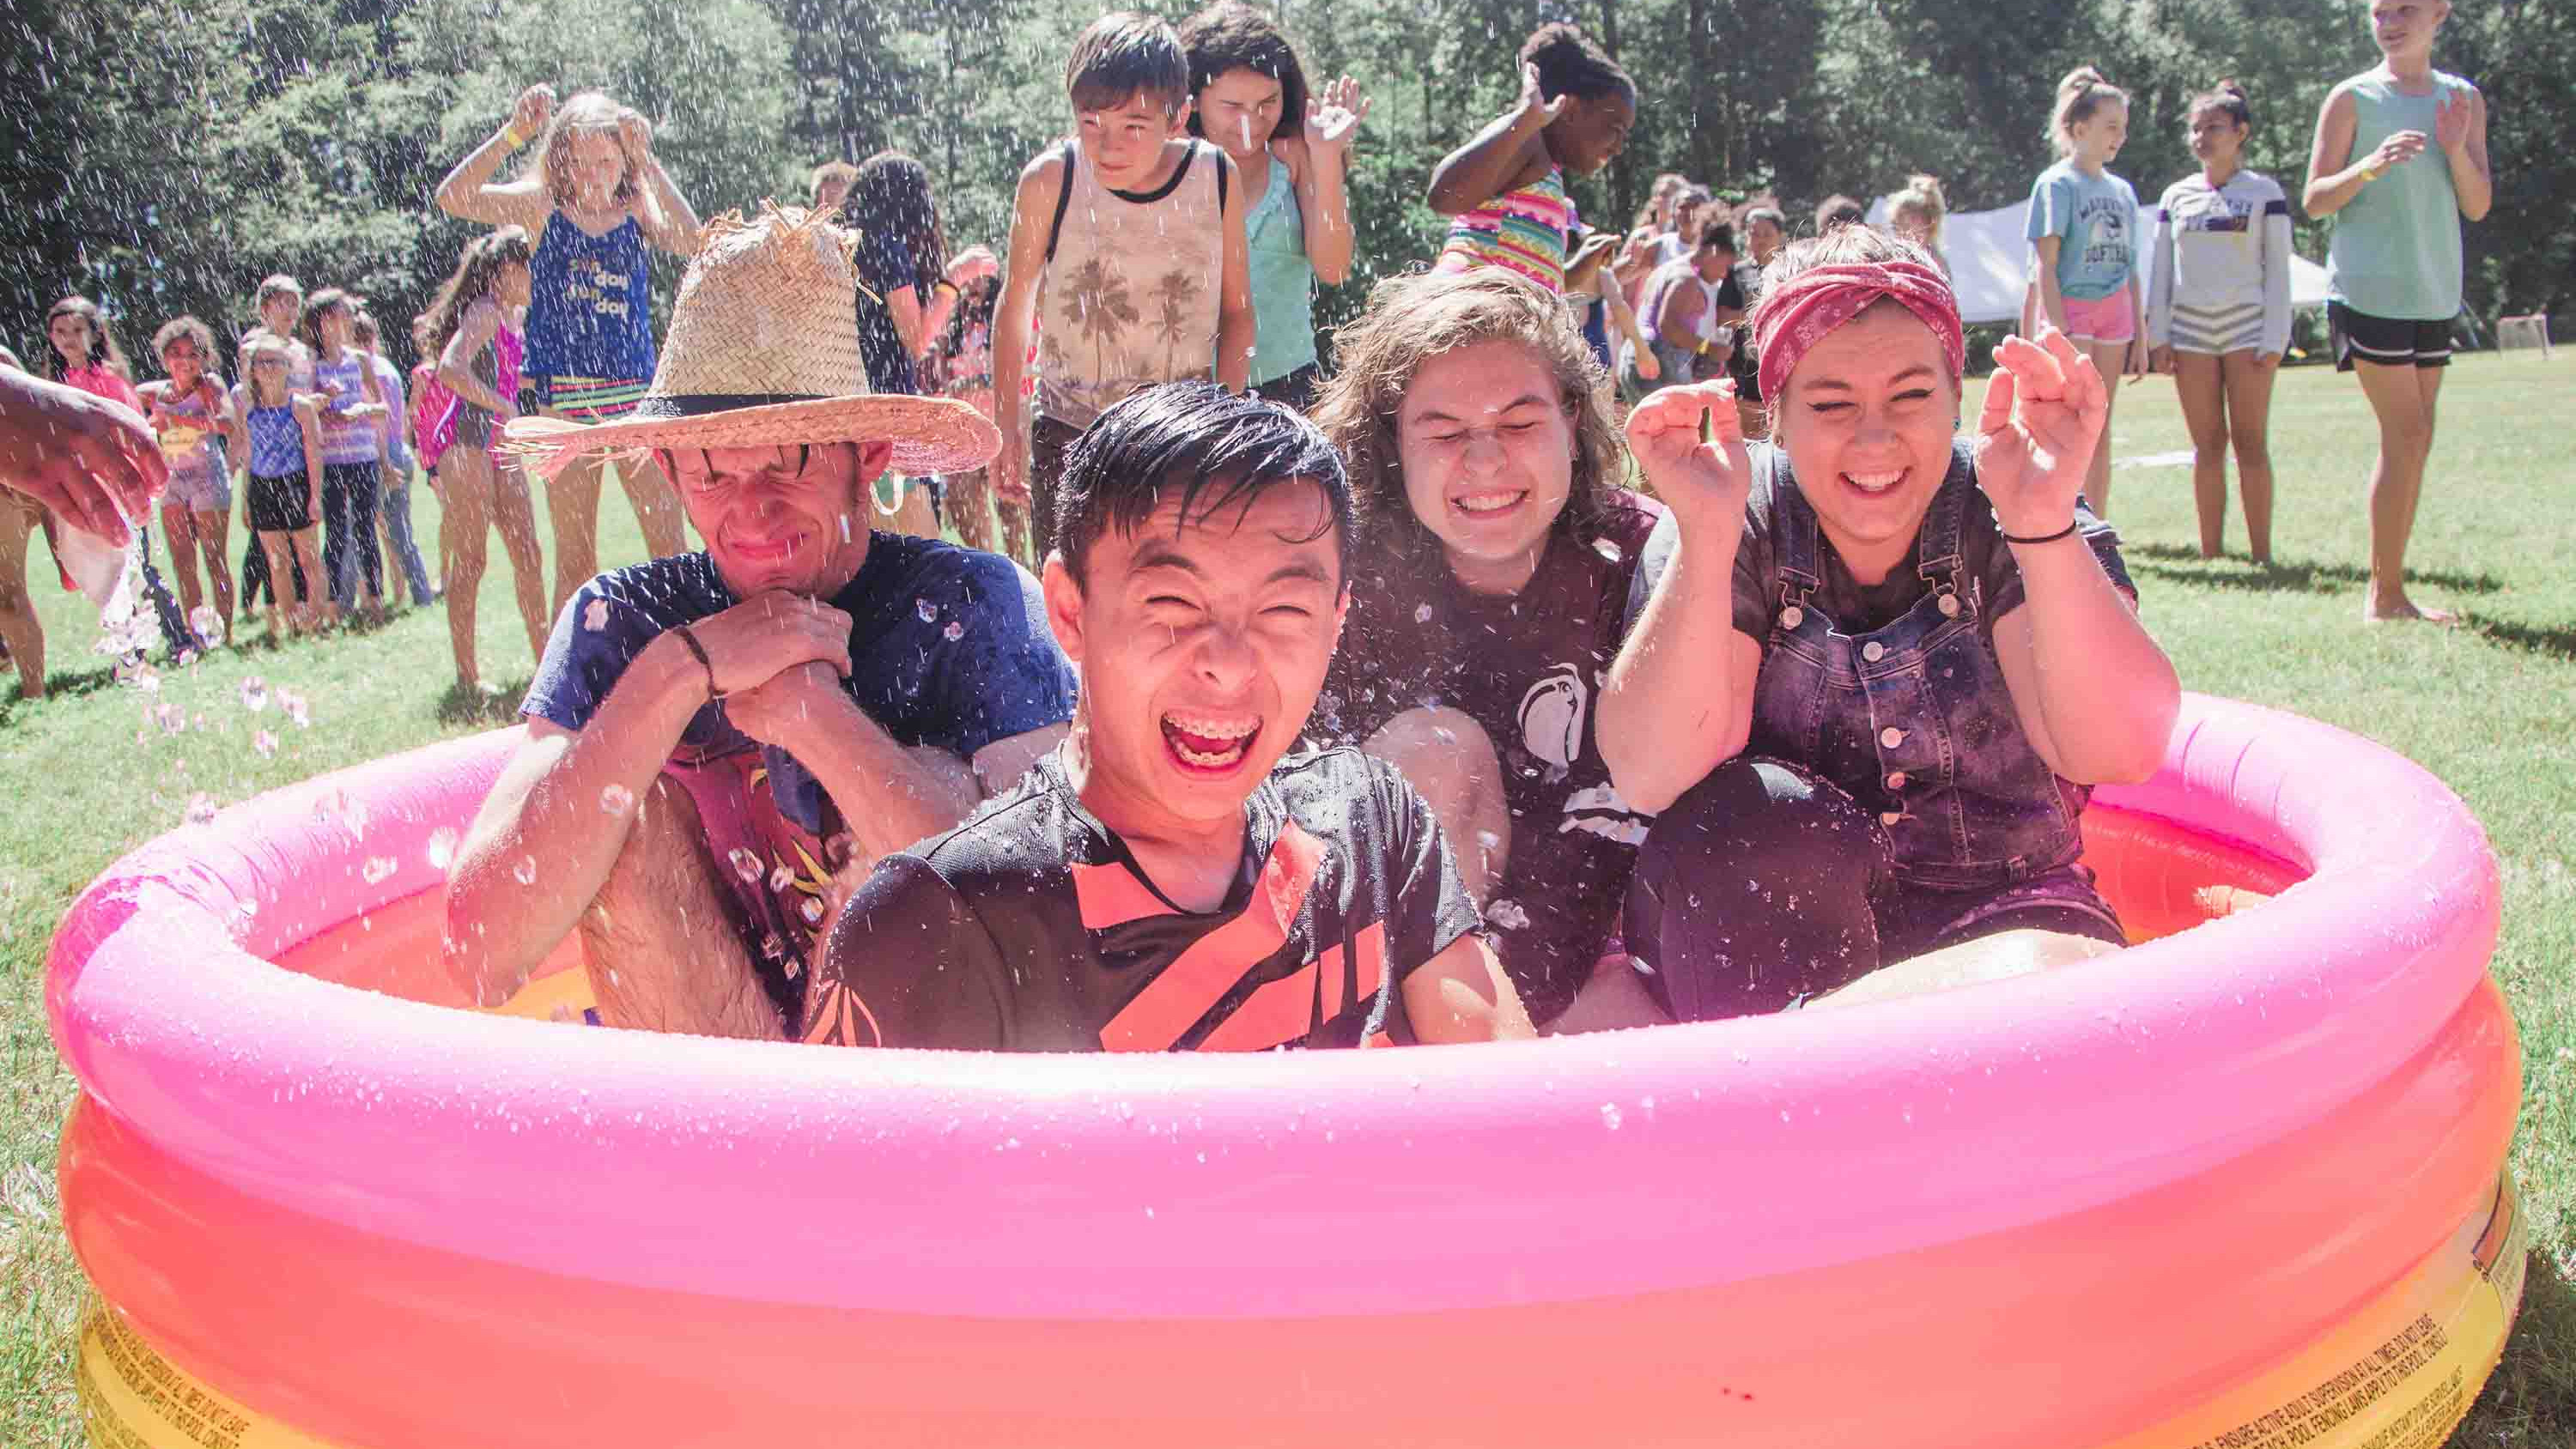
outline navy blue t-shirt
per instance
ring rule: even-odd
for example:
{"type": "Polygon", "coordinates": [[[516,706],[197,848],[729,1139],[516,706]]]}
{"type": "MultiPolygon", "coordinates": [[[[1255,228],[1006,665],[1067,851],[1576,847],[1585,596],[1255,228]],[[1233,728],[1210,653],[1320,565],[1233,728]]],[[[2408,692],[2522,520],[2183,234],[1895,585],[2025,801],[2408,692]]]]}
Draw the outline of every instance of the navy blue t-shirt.
{"type": "MultiPolygon", "coordinates": [[[[1070,719],[1076,676],[1049,629],[1037,580],[1006,557],[940,542],[877,531],[858,575],[826,602],[850,615],[852,672],[844,687],[864,712],[902,746],[932,745],[969,759],[990,743],[1070,719]]],[[[558,620],[521,711],[575,732],[586,726],[636,655],[661,632],[717,614],[738,602],[706,553],[659,558],[600,575],[577,591],[558,620]]],[[[763,749],[781,814],[805,830],[822,833],[824,793],[812,774],[779,749],[761,746],[729,723],[721,700],[702,707],[682,735],[680,757],[704,759],[763,749]]]]}

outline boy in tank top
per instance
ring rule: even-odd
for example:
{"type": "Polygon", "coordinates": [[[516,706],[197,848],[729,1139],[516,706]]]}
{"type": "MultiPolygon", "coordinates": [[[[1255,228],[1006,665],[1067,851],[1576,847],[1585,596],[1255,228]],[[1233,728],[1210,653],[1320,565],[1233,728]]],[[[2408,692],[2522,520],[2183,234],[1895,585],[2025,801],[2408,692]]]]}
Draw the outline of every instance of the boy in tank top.
{"type": "Polygon", "coordinates": [[[1077,133],[1028,162],[1018,184],[1006,279],[994,323],[994,418],[1005,440],[991,472],[1002,497],[1028,496],[1040,557],[1055,543],[1054,493],[1067,447],[1104,409],[1141,387],[1168,380],[1211,377],[1231,392],[1247,387],[1255,323],[1244,226],[1246,205],[1222,149],[1186,134],[1190,81],[1186,53],[1168,22],[1122,11],[1096,19],[1076,41],[1065,72],[1077,133]],[[1025,385],[1035,356],[1035,386],[1025,385]]]}

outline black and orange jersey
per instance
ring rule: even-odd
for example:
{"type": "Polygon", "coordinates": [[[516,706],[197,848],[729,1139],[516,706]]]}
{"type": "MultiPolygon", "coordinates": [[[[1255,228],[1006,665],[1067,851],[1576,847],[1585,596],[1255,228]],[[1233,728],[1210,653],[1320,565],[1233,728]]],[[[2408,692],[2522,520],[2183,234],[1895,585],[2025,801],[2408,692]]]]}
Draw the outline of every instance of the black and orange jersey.
{"type": "Polygon", "coordinates": [[[1405,976],[1480,925],[1430,809],[1392,767],[1347,748],[1285,759],[1247,800],[1244,867],[1221,909],[1199,914],[1178,909],[1142,874],[1124,843],[1083,807],[1054,755],[960,827],[882,861],[851,905],[814,977],[804,1036],[809,1042],[960,1049],[1162,1051],[1364,1046],[1412,1042],[1398,987],[1405,976]]]}

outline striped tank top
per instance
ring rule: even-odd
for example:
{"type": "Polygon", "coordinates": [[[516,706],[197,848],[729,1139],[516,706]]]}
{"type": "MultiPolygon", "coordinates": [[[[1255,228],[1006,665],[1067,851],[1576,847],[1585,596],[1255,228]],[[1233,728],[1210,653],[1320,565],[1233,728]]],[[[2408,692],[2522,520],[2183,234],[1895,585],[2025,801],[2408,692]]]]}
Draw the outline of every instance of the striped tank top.
{"type": "Polygon", "coordinates": [[[1564,288],[1567,234],[1578,222],[1576,209],[1564,186],[1561,169],[1554,168],[1533,184],[1493,197],[1479,207],[1454,217],[1434,270],[1450,273],[1488,266],[1505,268],[1559,294],[1564,288]]]}

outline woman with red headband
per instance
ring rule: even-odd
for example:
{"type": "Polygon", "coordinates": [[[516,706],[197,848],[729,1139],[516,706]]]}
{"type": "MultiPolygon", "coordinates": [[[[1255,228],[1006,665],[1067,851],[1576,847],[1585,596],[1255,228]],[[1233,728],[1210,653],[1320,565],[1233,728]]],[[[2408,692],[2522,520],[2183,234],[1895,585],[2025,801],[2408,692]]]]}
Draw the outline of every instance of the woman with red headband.
{"type": "MultiPolygon", "coordinates": [[[[2176,671],[2141,625],[2114,533],[2078,497],[2109,409],[2104,376],[2055,329],[2004,344],[1973,437],[1955,437],[1964,362],[1961,322],[1949,282],[1919,247],[1862,226],[1791,246],[1771,268],[1753,326],[1774,441],[1747,451],[1733,410],[1671,391],[1647,400],[1629,424],[1629,441],[1671,512],[1647,547],[1658,584],[1600,696],[1601,740],[1630,803],[1662,811],[1661,836],[1712,768],[1747,753],[1800,765],[1851,797],[1876,823],[1883,857],[1867,890],[1879,963],[1909,962],[1851,987],[1841,998],[1891,994],[2084,958],[2124,944],[2120,922],[2079,861],[2078,818],[2093,784],[2143,779],[2160,765],[2179,703],[2176,671]],[[1625,759],[1611,742],[1652,741],[1625,759]]],[[[1694,957],[1699,912],[1667,910],[1665,922],[1628,925],[1631,951],[1659,947],[1684,980],[1719,977],[1694,957]]]]}

